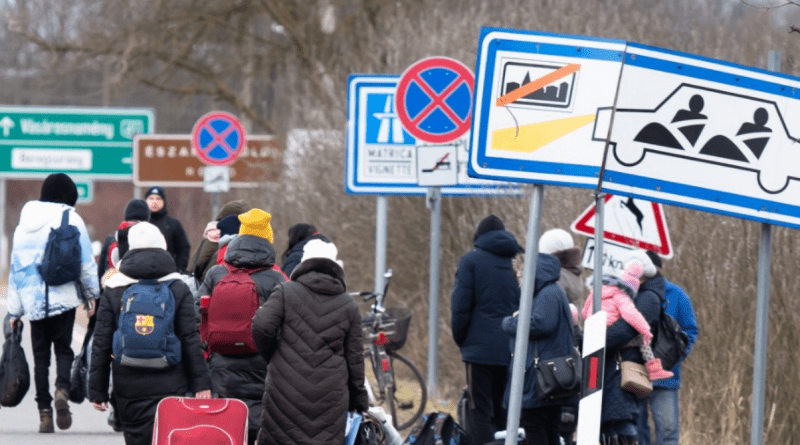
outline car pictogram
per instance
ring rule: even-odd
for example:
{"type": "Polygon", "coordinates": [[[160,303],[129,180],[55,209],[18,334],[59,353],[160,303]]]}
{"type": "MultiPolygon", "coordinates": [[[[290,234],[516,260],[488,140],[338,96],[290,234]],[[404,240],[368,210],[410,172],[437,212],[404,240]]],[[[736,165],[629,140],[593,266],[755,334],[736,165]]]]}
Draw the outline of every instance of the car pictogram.
{"type": "MultiPolygon", "coordinates": [[[[642,162],[648,153],[652,153],[755,172],[759,186],[767,193],[776,194],[786,189],[790,179],[800,179],[800,145],[796,145],[798,139],[790,135],[778,106],[772,101],[684,83],[679,86],[653,109],[617,109],[610,144],[615,160],[625,166],[634,166],[642,162]]],[[[611,108],[602,108],[598,110],[593,140],[605,141],[609,129],[602,124],[610,122],[611,108]]]]}

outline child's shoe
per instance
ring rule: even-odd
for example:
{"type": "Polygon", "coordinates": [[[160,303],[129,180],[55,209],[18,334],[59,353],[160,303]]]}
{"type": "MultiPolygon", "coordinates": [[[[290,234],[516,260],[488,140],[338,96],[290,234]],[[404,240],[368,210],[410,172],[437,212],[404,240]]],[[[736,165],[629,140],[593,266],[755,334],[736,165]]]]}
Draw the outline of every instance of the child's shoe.
{"type": "Polygon", "coordinates": [[[666,379],[673,377],[675,373],[663,369],[661,363],[660,359],[655,358],[646,362],[645,365],[648,372],[649,379],[652,381],[666,379]]]}

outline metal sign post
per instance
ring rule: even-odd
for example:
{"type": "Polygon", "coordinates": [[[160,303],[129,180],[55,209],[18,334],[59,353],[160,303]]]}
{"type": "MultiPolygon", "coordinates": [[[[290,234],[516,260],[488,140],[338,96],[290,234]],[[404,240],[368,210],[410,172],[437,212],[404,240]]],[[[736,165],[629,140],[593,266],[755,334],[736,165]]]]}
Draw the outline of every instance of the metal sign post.
{"type": "Polygon", "coordinates": [[[378,195],[376,199],[376,232],[375,249],[376,253],[375,266],[375,284],[374,293],[380,293],[384,291],[385,281],[384,273],[386,272],[387,224],[388,220],[388,206],[387,197],[383,195],[378,195]]]}

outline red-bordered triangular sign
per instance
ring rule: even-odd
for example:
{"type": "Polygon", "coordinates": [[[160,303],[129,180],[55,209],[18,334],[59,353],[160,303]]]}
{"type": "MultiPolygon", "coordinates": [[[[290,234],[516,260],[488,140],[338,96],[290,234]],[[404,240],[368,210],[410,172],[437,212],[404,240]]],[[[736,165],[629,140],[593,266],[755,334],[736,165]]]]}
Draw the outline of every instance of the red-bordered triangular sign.
{"type": "MultiPolygon", "coordinates": [[[[666,259],[672,258],[673,252],[664,214],[661,204],[639,199],[607,194],[605,198],[604,213],[604,240],[611,243],[654,251],[666,259]]],[[[596,208],[593,203],[570,225],[573,232],[595,238],[595,220],[596,208]]]]}

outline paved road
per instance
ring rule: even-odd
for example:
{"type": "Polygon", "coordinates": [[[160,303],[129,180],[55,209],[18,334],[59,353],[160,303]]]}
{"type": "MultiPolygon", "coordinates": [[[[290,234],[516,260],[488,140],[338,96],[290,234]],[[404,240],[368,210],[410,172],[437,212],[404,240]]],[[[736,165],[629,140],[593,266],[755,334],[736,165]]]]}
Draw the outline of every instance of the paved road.
{"type": "MultiPolygon", "coordinates": [[[[121,433],[116,433],[106,424],[107,413],[101,413],[93,409],[92,405],[87,400],[78,405],[71,404],[71,410],[73,417],[73,424],[69,430],[61,431],[56,426],[56,434],[38,434],[38,412],[35,400],[35,391],[33,383],[33,375],[31,375],[31,386],[24,400],[17,407],[11,408],[4,407],[0,408],[0,444],[29,445],[91,445],[95,444],[112,445],[124,445],[124,441],[121,433]]],[[[23,318],[25,325],[23,340],[26,357],[33,373],[32,351],[29,333],[29,325],[27,319],[23,318]]],[[[76,354],[80,349],[85,331],[80,325],[76,324],[72,346],[76,354]]],[[[5,295],[0,295],[0,322],[5,316],[7,311],[5,299],[5,295]]],[[[51,380],[51,392],[55,378],[55,356],[51,360],[50,376],[51,380]]],[[[0,334],[0,343],[2,338],[0,334]]]]}

